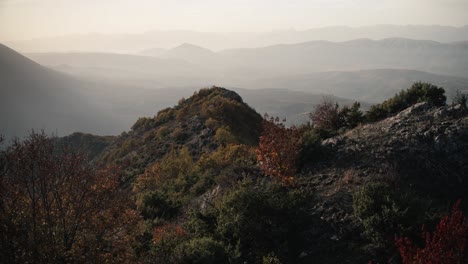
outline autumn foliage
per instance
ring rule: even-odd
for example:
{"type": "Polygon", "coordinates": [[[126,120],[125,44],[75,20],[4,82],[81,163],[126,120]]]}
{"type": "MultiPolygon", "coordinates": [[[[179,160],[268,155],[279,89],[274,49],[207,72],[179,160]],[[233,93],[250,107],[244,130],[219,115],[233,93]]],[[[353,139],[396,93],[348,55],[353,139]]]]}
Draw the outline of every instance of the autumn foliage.
{"type": "Polygon", "coordinates": [[[422,237],[425,242],[424,247],[419,247],[409,239],[405,237],[398,237],[394,240],[400,252],[403,264],[442,264],[446,263],[457,264],[468,263],[468,219],[464,217],[462,211],[459,209],[460,199],[453,208],[451,215],[443,217],[432,235],[423,227],[422,237]]]}
{"type": "Polygon", "coordinates": [[[88,163],[85,157],[68,149],[58,149],[45,134],[33,134],[23,141],[16,141],[2,155],[0,177],[0,259],[6,263],[105,263],[114,262],[121,263],[131,259],[131,250],[132,234],[137,233],[139,216],[131,209],[132,203],[129,195],[121,188],[118,180],[119,168],[114,166],[102,168],[96,168],[88,163]]]}
{"type": "Polygon", "coordinates": [[[260,167],[264,173],[286,184],[290,184],[293,182],[294,176],[297,170],[297,165],[299,158],[301,145],[300,138],[300,134],[294,126],[287,128],[284,123],[280,121],[278,117],[271,117],[265,115],[263,123],[263,130],[257,150],[257,159],[260,167]]]}

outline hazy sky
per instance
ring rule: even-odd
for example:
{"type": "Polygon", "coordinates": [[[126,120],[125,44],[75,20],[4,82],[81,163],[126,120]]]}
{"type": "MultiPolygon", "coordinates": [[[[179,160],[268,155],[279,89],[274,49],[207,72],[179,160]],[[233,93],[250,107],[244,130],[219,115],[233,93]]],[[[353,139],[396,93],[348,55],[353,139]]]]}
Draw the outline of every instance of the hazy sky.
{"type": "Polygon", "coordinates": [[[105,33],[115,33],[119,32],[136,33],[154,29],[166,30],[183,29],[202,31],[267,31],[294,28],[299,30],[316,27],[340,25],[357,26],[380,24],[419,24],[430,25],[435,24],[459,26],[468,24],[468,0],[0,0],[0,41],[33,38],[47,36],[94,32],[105,33]]]}

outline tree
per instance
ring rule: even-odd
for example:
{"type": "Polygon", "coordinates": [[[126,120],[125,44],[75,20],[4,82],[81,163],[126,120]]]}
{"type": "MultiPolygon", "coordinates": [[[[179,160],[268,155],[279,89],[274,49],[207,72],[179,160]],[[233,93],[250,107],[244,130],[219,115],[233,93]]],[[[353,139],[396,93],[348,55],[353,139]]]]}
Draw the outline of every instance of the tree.
{"type": "Polygon", "coordinates": [[[465,109],[467,108],[468,98],[468,94],[462,92],[458,90],[456,93],[455,98],[454,96],[453,103],[455,104],[459,104],[461,105],[463,109],[465,109]]]}
{"type": "Polygon", "coordinates": [[[322,130],[332,134],[337,132],[340,128],[352,128],[356,127],[359,123],[363,122],[363,114],[360,108],[360,102],[355,102],[350,106],[344,106],[340,108],[339,104],[328,99],[324,99],[321,103],[315,106],[313,112],[309,114],[312,123],[316,129],[322,130]]]}
{"type": "Polygon", "coordinates": [[[468,263],[468,219],[464,217],[462,212],[459,208],[460,204],[460,199],[454,206],[451,214],[442,218],[436,228],[432,235],[423,227],[422,237],[425,242],[424,247],[419,247],[408,238],[406,237],[395,237],[395,243],[399,250],[401,255],[403,264],[415,263],[418,264],[437,264],[450,263],[457,264],[468,263]]]}
{"type": "Polygon", "coordinates": [[[80,262],[120,262],[129,261],[132,253],[131,248],[132,234],[138,230],[138,217],[131,208],[132,202],[128,192],[120,188],[119,179],[119,167],[113,166],[98,169],[88,163],[84,156],[69,149],[58,149],[46,135],[33,133],[23,141],[16,140],[4,153],[4,163],[5,167],[0,176],[0,258],[7,263],[47,263],[80,262]]]}
{"type": "Polygon", "coordinates": [[[263,130],[257,150],[257,159],[260,167],[264,173],[282,182],[287,185],[292,183],[297,170],[297,166],[299,161],[301,145],[300,138],[300,134],[294,126],[286,128],[283,122],[280,122],[279,118],[270,117],[265,115],[263,123],[263,130]]]}
{"type": "Polygon", "coordinates": [[[333,102],[329,99],[324,98],[322,102],[314,107],[314,110],[309,116],[313,124],[316,128],[328,131],[336,131],[341,127],[341,122],[339,112],[339,107],[338,103],[333,102]]]}

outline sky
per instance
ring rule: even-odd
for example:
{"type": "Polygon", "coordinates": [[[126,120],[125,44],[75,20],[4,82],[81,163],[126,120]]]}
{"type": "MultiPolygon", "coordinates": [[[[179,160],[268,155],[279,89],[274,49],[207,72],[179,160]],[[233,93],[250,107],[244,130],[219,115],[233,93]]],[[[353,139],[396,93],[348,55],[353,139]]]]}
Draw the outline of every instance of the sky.
{"type": "Polygon", "coordinates": [[[459,26],[468,25],[468,0],[0,0],[0,41],[28,39],[53,36],[94,33],[139,33],[151,30],[189,30],[209,32],[263,32],[290,29],[302,30],[313,28],[331,26],[348,26],[355,27],[379,24],[412,25],[442,25],[459,26]]]}

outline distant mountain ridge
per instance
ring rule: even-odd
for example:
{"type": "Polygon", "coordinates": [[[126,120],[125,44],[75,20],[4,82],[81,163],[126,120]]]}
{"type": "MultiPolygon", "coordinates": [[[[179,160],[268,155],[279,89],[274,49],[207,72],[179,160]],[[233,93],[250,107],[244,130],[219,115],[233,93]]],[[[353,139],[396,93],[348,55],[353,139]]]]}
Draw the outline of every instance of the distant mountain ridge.
{"type": "Polygon", "coordinates": [[[90,76],[147,88],[188,87],[196,88],[209,86],[215,84],[226,87],[238,87],[256,89],[274,88],[299,90],[305,92],[322,93],[332,93],[337,96],[370,102],[378,102],[392,95],[403,87],[408,87],[415,81],[429,82],[445,87],[450,98],[458,90],[465,90],[468,86],[468,42],[441,43],[433,41],[393,38],[377,41],[366,39],[360,39],[343,42],[315,41],[302,43],[277,45],[253,49],[235,49],[215,52],[188,43],[166,51],[156,57],[158,63],[148,64],[146,56],[133,56],[129,64],[121,63],[118,70],[115,61],[124,61],[127,55],[115,54],[97,57],[96,62],[81,63],[80,53],[46,53],[26,54],[31,58],[44,65],[78,76],[90,76]],[[112,55],[119,58],[111,59],[112,55]]]}
{"type": "MultiPolygon", "coordinates": [[[[176,62],[178,61],[157,59],[140,56],[105,54],[86,54],[64,54],[56,53],[49,55],[39,54],[52,63],[59,64],[55,68],[67,73],[65,74],[40,65],[2,45],[0,49],[0,109],[4,114],[0,116],[0,133],[9,138],[15,136],[22,137],[32,129],[44,129],[49,133],[53,132],[63,136],[77,131],[102,135],[116,135],[130,128],[138,117],[153,115],[163,108],[169,107],[180,98],[190,96],[195,91],[209,83],[198,86],[193,84],[178,88],[169,86],[165,88],[156,89],[164,76],[161,71],[155,71],[149,66],[156,65],[163,67],[165,61],[176,62]],[[146,71],[142,76],[150,76],[150,79],[129,79],[124,75],[139,69],[146,71]],[[101,70],[101,75],[93,77],[87,74],[101,70]],[[84,67],[90,62],[97,65],[93,68],[84,67]],[[133,59],[133,63],[125,64],[127,58],[133,59]],[[105,74],[110,74],[106,80],[105,74]],[[73,72],[73,76],[67,72],[73,72]]],[[[312,111],[314,106],[326,95],[280,89],[275,90],[235,89],[241,93],[247,102],[261,113],[280,114],[291,122],[300,123],[306,120],[308,112],[312,111]]],[[[349,104],[353,101],[342,98],[334,97],[341,104],[349,104]]],[[[174,75],[173,79],[180,79],[174,75]]]]}
{"type": "Polygon", "coordinates": [[[317,40],[340,41],[345,41],[362,38],[379,39],[399,37],[399,38],[422,39],[432,40],[440,42],[468,41],[468,26],[456,27],[434,25],[430,26],[420,25],[374,25],[376,26],[356,27],[335,26],[302,30],[279,30],[268,32],[243,32],[226,33],[212,32],[200,32],[184,30],[175,30],[171,31],[157,30],[136,34],[103,34],[95,33],[44,38],[29,40],[8,41],[6,44],[22,52],[71,52],[75,51],[96,52],[122,52],[133,53],[152,48],[162,48],[167,49],[187,42],[213,50],[219,50],[237,48],[250,48],[274,45],[279,43],[288,44],[317,40]]]}

